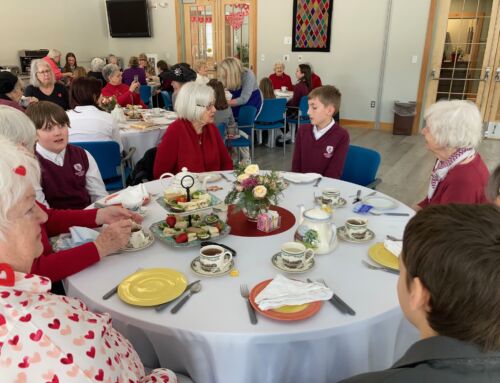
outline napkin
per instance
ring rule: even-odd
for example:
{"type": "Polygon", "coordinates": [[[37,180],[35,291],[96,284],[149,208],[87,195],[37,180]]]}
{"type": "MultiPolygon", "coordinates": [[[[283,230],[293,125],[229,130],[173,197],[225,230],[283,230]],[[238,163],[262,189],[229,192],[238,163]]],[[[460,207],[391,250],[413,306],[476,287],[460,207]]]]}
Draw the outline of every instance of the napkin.
{"type": "Polygon", "coordinates": [[[104,201],[104,205],[108,206],[118,204],[125,202],[134,201],[143,201],[144,199],[149,197],[149,195],[144,184],[140,184],[135,186],[130,186],[123,190],[108,197],[104,201]]]}
{"type": "Polygon", "coordinates": [[[53,246],[57,251],[64,250],[78,246],[86,243],[95,241],[99,234],[99,232],[85,227],[74,226],[70,228],[70,232],[68,235],[67,233],[62,235],[57,238],[53,246]]]}
{"type": "Polygon", "coordinates": [[[317,173],[301,173],[283,172],[282,174],[283,178],[293,183],[304,183],[311,182],[317,179],[322,177],[322,175],[317,173]]]}
{"type": "Polygon", "coordinates": [[[399,257],[401,253],[402,249],[402,241],[395,241],[387,239],[385,239],[384,244],[384,248],[386,249],[397,257],[399,257]]]}
{"type": "Polygon", "coordinates": [[[332,290],[319,283],[308,283],[289,279],[279,274],[256,296],[255,301],[261,310],[267,310],[288,305],[299,305],[322,300],[328,300],[332,298],[333,294],[332,290]]]}

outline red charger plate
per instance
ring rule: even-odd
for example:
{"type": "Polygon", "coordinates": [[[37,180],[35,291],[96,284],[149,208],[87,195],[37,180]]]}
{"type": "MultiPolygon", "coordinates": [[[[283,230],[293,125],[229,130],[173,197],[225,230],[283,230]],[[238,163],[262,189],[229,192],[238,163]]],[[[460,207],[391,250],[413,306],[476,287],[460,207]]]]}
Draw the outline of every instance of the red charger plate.
{"type": "Polygon", "coordinates": [[[324,301],[319,301],[297,306],[284,306],[283,308],[266,310],[261,310],[255,302],[256,296],[273,280],[271,279],[260,282],[251,291],[249,297],[250,302],[254,309],[261,314],[272,319],[287,321],[296,321],[308,318],[316,314],[320,309],[324,301]]]}

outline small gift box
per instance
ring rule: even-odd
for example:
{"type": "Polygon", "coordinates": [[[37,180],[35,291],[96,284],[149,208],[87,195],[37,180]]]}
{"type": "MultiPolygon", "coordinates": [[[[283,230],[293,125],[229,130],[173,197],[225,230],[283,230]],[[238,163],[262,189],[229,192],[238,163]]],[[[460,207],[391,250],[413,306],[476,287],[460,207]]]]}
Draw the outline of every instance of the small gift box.
{"type": "Polygon", "coordinates": [[[279,228],[281,224],[281,218],[277,211],[269,211],[268,212],[259,214],[257,218],[257,229],[264,232],[271,232],[279,228]]]}

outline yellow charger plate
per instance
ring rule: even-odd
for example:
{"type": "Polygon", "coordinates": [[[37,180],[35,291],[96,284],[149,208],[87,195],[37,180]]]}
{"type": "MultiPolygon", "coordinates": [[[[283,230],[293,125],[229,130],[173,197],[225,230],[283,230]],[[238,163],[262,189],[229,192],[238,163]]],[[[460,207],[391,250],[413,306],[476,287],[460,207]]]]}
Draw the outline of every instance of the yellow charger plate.
{"type": "Polygon", "coordinates": [[[132,305],[141,306],[153,306],[168,302],[173,300],[180,296],[185,290],[188,282],[185,275],[173,269],[161,268],[153,268],[139,271],[125,278],[120,284],[118,290],[119,297],[125,302],[132,305]]]}
{"type": "Polygon", "coordinates": [[[381,265],[392,269],[399,270],[398,258],[384,247],[384,244],[380,242],[373,244],[368,250],[369,257],[377,263],[381,265]]]}

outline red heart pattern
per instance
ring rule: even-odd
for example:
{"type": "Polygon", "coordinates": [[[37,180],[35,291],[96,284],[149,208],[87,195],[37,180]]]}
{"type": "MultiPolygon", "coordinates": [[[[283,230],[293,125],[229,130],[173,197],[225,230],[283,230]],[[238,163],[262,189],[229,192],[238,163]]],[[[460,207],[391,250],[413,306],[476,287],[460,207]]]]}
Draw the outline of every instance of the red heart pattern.
{"type": "Polygon", "coordinates": [[[85,336],[84,336],[85,338],[91,340],[89,339],[94,339],[95,334],[94,333],[92,330],[89,330],[85,336]]]}
{"type": "Polygon", "coordinates": [[[57,318],[53,320],[53,322],[48,324],[48,327],[52,329],[56,330],[60,328],[60,323],[59,318],[58,320],[57,318]]]}
{"type": "Polygon", "coordinates": [[[15,282],[15,275],[14,271],[10,265],[6,263],[0,263],[0,275],[4,275],[2,274],[5,273],[5,277],[2,279],[0,279],[0,286],[5,286],[9,287],[14,286],[15,282]]]}
{"type": "Polygon", "coordinates": [[[96,353],[96,350],[94,346],[92,346],[86,353],[87,356],[91,358],[94,358],[96,353]]]}
{"type": "Polygon", "coordinates": [[[98,374],[94,376],[97,381],[103,381],[104,377],[104,371],[101,369],[99,369],[98,372],[98,374]]]}
{"type": "Polygon", "coordinates": [[[60,359],[61,363],[66,365],[74,363],[73,362],[73,355],[70,353],[69,353],[66,355],[67,356],[60,359]]]}
{"type": "Polygon", "coordinates": [[[39,329],[35,333],[31,333],[29,338],[35,342],[37,342],[41,339],[43,335],[43,331],[39,329]]]}

